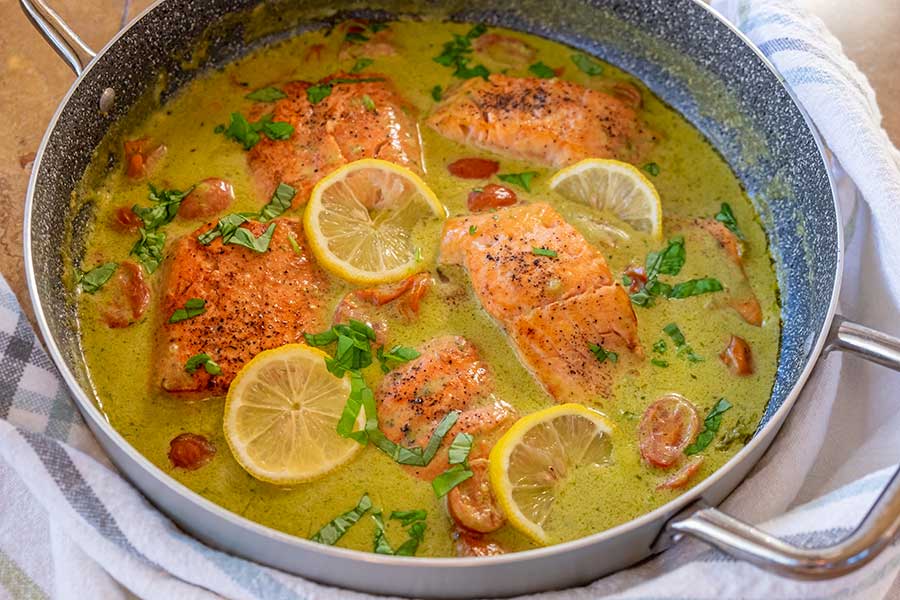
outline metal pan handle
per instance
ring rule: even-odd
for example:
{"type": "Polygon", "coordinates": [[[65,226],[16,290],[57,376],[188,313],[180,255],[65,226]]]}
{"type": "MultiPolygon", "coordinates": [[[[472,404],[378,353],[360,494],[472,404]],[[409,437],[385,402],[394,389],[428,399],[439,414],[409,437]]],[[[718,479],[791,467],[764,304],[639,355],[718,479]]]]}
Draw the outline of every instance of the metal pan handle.
{"type": "MultiPolygon", "coordinates": [[[[899,467],[859,526],[845,539],[831,546],[811,549],[794,546],[707,505],[695,505],[669,522],[663,535],[674,541],[685,535],[697,538],[737,558],[789,577],[818,580],[838,577],[864,566],[890,544],[900,530],[900,469],[899,467]]],[[[878,364],[900,371],[900,340],[850,321],[840,316],[833,321],[825,351],[838,350],[851,352],[878,364]]]]}
{"type": "Polygon", "coordinates": [[[74,72],[77,77],[81,75],[96,54],[69,26],[59,15],[42,0],[19,0],[21,7],[28,18],[53,48],[74,72]]]}

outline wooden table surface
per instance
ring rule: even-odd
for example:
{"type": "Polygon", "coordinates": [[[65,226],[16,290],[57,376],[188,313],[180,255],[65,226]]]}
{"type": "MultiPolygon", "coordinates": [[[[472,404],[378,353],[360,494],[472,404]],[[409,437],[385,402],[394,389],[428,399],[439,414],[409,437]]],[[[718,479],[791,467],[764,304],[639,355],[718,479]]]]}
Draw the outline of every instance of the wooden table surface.
{"type": "MultiPolygon", "coordinates": [[[[5,132],[4,143],[0,150],[0,234],[0,270],[30,316],[31,312],[24,281],[21,229],[25,191],[33,157],[47,124],[60,100],[71,84],[74,76],[27,21],[15,0],[3,0],[0,4],[0,104],[5,132]]],[[[796,0],[823,19],[843,44],[846,52],[869,78],[877,94],[884,117],[884,124],[894,143],[900,143],[900,79],[897,75],[897,58],[900,54],[900,2],[892,0],[796,0]]],[[[93,48],[101,48],[120,26],[138,14],[152,0],[49,0],[51,4],[85,40],[93,48]]]]}

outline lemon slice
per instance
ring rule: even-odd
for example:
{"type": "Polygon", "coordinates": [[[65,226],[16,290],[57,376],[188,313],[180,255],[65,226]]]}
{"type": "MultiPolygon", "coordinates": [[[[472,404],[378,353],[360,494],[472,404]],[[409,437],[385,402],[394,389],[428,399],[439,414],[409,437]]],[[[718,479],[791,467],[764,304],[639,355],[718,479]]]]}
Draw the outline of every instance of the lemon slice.
{"type": "MultiPolygon", "coordinates": [[[[241,369],[230,386],[225,405],[224,424],[225,437],[237,462],[255,478],[275,484],[292,484],[310,480],[325,474],[350,460],[361,448],[360,444],[337,433],[336,427],[351,389],[349,377],[337,378],[327,371],[324,359],[327,355],[319,350],[302,344],[291,344],[262,352],[241,369]]],[[[360,411],[357,427],[362,428],[365,422],[364,411],[360,411]]]]}
{"type": "Polygon", "coordinates": [[[422,248],[414,233],[415,228],[429,219],[443,220],[447,214],[445,208],[421,178],[406,168],[379,159],[365,159],[350,163],[329,174],[314,187],[304,217],[304,227],[311,247],[320,264],[339,277],[358,284],[386,283],[402,279],[421,269],[422,248]]]}
{"type": "Polygon", "coordinates": [[[595,464],[604,464],[610,455],[612,424],[600,413],[578,404],[563,404],[531,414],[517,421],[497,442],[490,453],[490,478],[495,495],[510,524],[539,543],[546,544],[551,540],[543,528],[552,514],[556,498],[577,466],[595,464]]]}
{"type": "Polygon", "coordinates": [[[648,233],[658,241],[662,236],[662,212],[660,196],[652,183],[639,169],[628,163],[614,160],[593,158],[583,160],[556,173],[550,181],[550,188],[556,191],[565,198],[602,210],[610,212],[636,230],[648,233]]]}

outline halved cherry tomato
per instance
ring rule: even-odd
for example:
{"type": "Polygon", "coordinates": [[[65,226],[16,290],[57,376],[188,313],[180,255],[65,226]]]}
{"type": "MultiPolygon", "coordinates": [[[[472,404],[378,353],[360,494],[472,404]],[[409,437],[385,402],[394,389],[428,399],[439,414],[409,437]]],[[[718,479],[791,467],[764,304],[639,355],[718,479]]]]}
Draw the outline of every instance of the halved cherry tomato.
{"type": "Polygon", "coordinates": [[[512,205],[517,202],[517,195],[513,190],[505,186],[494,184],[488,184],[483,189],[470,192],[467,202],[467,206],[471,212],[477,212],[489,209],[512,205]]]}
{"type": "Polygon", "coordinates": [[[358,290],[355,293],[359,298],[374,305],[379,306],[386,304],[395,300],[412,289],[417,277],[424,275],[420,273],[409,277],[397,283],[391,284],[386,284],[375,287],[358,290]]]}
{"type": "Polygon", "coordinates": [[[111,224],[114,229],[122,233],[136,234],[143,223],[141,219],[133,212],[131,208],[122,206],[116,209],[111,219],[111,224]]]}
{"type": "Polygon", "coordinates": [[[179,207],[178,214],[181,218],[192,219],[206,219],[217,215],[227,209],[235,197],[233,186],[227,181],[217,178],[207,178],[197,184],[193,190],[184,198],[179,207]]]}
{"type": "Polygon", "coordinates": [[[728,345],[720,354],[720,358],[725,365],[729,367],[734,374],[743,376],[752,374],[754,370],[753,366],[752,353],[749,344],[742,338],[736,335],[732,335],[728,345]]]}
{"type": "Polygon", "coordinates": [[[125,328],[140,318],[144,313],[149,305],[150,297],[150,290],[145,280],[141,267],[129,260],[121,263],[111,279],[104,288],[104,297],[108,299],[106,304],[101,310],[101,315],[108,326],[112,328],[125,328]]]}
{"type": "Polygon", "coordinates": [[[456,542],[456,552],[458,557],[473,557],[494,556],[504,554],[507,552],[505,548],[499,544],[491,541],[482,535],[472,532],[461,530],[454,534],[456,542]]]}
{"type": "Polygon", "coordinates": [[[170,441],[170,449],[168,455],[172,463],[176,467],[188,470],[197,470],[210,462],[216,453],[216,447],[203,436],[191,433],[182,433],[170,441]]]}
{"type": "Polygon", "coordinates": [[[154,167],[165,155],[167,151],[166,146],[161,144],[151,148],[149,138],[145,137],[137,139],[125,141],[123,145],[126,173],[131,179],[140,179],[145,177],[152,171],[154,167]]]}
{"type": "Polygon", "coordinates": [[[447,506],[450,516],[461,526],[473,531],[484,533],[495,531],[504,525],[506,520],[503,513],[497,504],[491,488],[488,472],[489,461],[485,458],[480,458],[469,461],[469,469],[473,472],[473,476],[459,484],[447,494],[447,506]]]}
{"type": "Polygon", "coordinates": [[[530,64],[537,55],[536,49],[524,41],[514,37],[495,33],[488,33],[477,37],[472,44],[476,52],[483,54],[489,59],[502,64],[512,66],[524,66],[530,64]]]}
{"type": "Polygon", "coordinates": [[[694,441],[699,431],[700,421],[697,410],[694,405],[681,395],[672,393],[659,398],[646,409],[638,425],[639,444],[642,457],[652,465],[665,468],[672,466],[681,458],[683,450],[694,441]]]}
{"type": "Polygon", "coordinates": [[[647,284],[647,275],[643,266],[630,265],[624,270],[624,275],[630,278],[631,282],[629,289],[629,293],[633,294],[641,290],[647,284]]]}
{"type": "Polygon", "coordinates": [[[407,293],[403,297],[400,309],[409,319],[418,315],[420,308],[421,301],[433,282],[432,278],[426,274],[423,273],[413,276],[414,280],[412,285],[407,293]]]}
{"type": "Polygon", "coordinates": [[[492,160],[480,158],[462,158],[453,162],[448,165],[448,170],[453,176],[465,179],[487,179],[499,171],[499,162],[492,160]]]}
{"type": "Polygon", "coordinates": [[[657,490],[666,489],[677,489],[686,485],[696,474],[704,461],[704,457],[698,455],[687,461],[684,466],[656,487],[657,490]]]}

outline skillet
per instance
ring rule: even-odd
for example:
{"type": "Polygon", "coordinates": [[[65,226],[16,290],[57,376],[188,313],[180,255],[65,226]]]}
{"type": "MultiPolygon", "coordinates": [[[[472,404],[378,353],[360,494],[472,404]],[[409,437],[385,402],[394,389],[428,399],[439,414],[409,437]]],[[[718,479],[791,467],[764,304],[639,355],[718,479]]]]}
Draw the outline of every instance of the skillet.
{"type": "Polygon", "coordinates": [[[213,547],[322,582],[376,593],[438,597],[505,596],[581,584],[634,563],[688,536],[697,537],[733,555],[789,576],[819,579],[839,576],[864,565],[892,540],[900,527],[900,477],[896,473],[857,530],[832,548],[801,549],[776,539],[713,508],[738,485],[772,442],[814,366],[827,351],[845,350],[900,371],[900,341],[834,315],[841,278],[843,248],[834,190],[818,134],[772,67],[743,36],[698,0],[495,1],[478,5],[460,0],[272,1],[257,6],[257,0],[159,0],[96,54],[41,0],[19,0],[30,19],[78,76],[52,119],[36,157],[27,196],[24,236],[27,280],[38,323],[49,350],[85,420],[118,469],[160,509],[187,531],[213,547]],[[89,207],[71,215],[70,196],[107,131],[136,105],[158,91],[162,102],[205,69],[215,68],[265,43],[353,16],[383,20],[396,15],[433,15],[527,31],[585,50],[632,73],[694,124],[726,159],[752,197],[768,236],[780,287],[783,325],[778,370],[768,407],[752,440],[720,470],[669,504],[612,529],[561,545],[496,557],[448,559],[382,556],[315,544],[256,524],[213,504],[173,480],[133,449],[105,420],[87,378],[80,352],[71,291],[64,283],[63,250],[79,256],[91,217],[89,207]]]}

